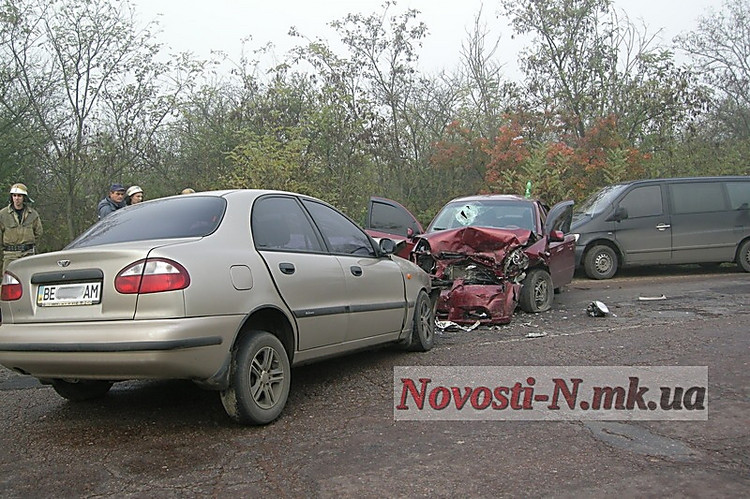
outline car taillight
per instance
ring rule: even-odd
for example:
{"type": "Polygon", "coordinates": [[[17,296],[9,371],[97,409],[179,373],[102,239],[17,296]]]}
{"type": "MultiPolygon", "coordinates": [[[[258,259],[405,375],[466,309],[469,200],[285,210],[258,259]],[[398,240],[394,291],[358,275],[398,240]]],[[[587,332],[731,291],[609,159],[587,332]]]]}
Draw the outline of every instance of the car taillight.
{"type": "Polygon", "coordinates": [[[0,300],[5,301],[14,301],[20,299],[23,294],[22,286],[16,277],[11,274],[6,272],[3,276],[0,294],[0,300]]]}
{"type": "Polygon", "coordinates": [[[134,263],[119,272],[115,279],[115,289],[119,292],[125,294],[144,294],[178,290],[186,288],[190,283],[190,277],[185,268],[176,262],[166,259],[146,259],[134,263]]]}

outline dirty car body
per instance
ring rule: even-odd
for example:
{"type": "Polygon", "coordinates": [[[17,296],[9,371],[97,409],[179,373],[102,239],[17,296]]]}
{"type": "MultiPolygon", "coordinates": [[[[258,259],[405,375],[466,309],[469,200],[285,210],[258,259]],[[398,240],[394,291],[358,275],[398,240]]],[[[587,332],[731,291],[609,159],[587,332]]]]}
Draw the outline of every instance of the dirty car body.
{"type": "MultiPolygon", "coordinates": [[[[480,195],[454,199],[444,206],[422,234],[403,229],[392,237],[402,239],[401,254],[410,258],[432,276],[434,286],[441,290],[437,308],[437,317],[461,324],[478,322],[486,324],[504,324],[510,322],[516,306],[528,312],[543,312],[551,307],[555,290],[559,290],[572,280],[575,265],[574,236],[565,234],[570,230],[573,201],[564,201],[549,209],[540,201],[512,195],[480,195]]],[[[385,222],[385,214],[400,206],[382,198],[371,198],[367,227],[373,236],[387,234],[393,225],[385,222]]]]}
{"type": "Polygon", "coordinates": [[[320,200],[294,193],[258,190],[213,191],[153,200],[121,209],[94,225],[63,250],[24,258],[10,264],[2,280],[0,342],[0,364],[48,383],[63,397],[76,401],[104,396],[114,382],[131,379],[190,379],[205,388],[220,391],[222,403],[231,418],[242,424],[265,424],[279,416],[288,398],[292,366],[383,344],[398,344],[419,351],[432,347],[433,312],[430,277],[413,263],[391,254],[393,243],[382,239],[379,245],[349,218],[320,200]]]}

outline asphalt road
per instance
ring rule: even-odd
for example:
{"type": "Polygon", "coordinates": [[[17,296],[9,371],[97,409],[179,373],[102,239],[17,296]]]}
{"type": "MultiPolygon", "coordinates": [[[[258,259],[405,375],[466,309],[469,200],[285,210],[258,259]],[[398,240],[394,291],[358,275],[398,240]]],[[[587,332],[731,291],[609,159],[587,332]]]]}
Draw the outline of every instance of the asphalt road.
{"type": "Polygon", "coordinates": [[[748,497],[750,487],[750,276],[732,267],[713,268],[683,267],[629,271],[610,281],[575,280],[556,300],[553,310],[537,315],[517,313],[509,326],[442,332],[429,353],[406,353],[388,348],[294,369],[290,400],[281,418],[266,427],[239,427],[228,420],[216,393],[203,391],[188,382],[131,382],[117,384],[104,399],[91,403],[69,403],[32,379],[0,369],[0,495],[4,497],[331,497],[436,497],[545,496],[568,497],[616,495],[627,497],[748,497]],[[708,421],[394,421],[393,378],[394,366],[427,366],[709,366],[708,421]],[[588,317],[584,309],[593,300],[603,301],[613,313],[603,318],[588,317]]]}

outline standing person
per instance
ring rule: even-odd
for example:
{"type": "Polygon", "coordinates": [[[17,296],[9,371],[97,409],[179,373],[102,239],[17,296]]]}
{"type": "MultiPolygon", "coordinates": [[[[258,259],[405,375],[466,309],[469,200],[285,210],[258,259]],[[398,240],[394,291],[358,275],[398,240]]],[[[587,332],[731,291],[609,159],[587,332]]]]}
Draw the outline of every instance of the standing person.
{"type": "Polygon", "coordinates": [[[98,217],[101,220],[111,213],[125,206],[124,199],[125,193],[125,189],[122,184],[116,183],[110,186],[108,195],[99,202],[97,207],[98,217]]]}
{"type": "Polygon", "coordinates": [[[10,262],[22,257],[35,254],[36,242],[42,235],[42,223],[37,211],[30,206],[31,200],[28,195],[28,188],[23,183],[15,183],[10,190],[10,202],[7,208],[0,210],[0,229],[2,233],[3,265],[3,274],[10,262]]]}
{"type": "Polygon", "coordinates": [[[127,189],[126,193],[125,200],[126,205],[130,205],[137,204],[143,201],[144,197],[143,191],[141,187],[137,185],[133,185],[127,189]]]}
{"type": "Polygon", "coordinates": [[[182,195],[195,193],[196,191],[193,189],[188,187],[188,188],[183,189],[180,194],[182,195]]]}

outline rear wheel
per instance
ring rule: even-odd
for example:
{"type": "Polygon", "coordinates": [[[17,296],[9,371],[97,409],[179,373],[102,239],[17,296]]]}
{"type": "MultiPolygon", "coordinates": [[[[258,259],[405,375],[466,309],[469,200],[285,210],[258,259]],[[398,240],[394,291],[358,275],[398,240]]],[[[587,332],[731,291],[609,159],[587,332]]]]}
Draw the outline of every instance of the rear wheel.
{"type": "Polygon", "coordinates": [[[608,279],[614,276],[617,270],[618,264],[617,256],[614,250],[610,247],[606,245],[597,245],[590,249],[586,254],[584,258],[584,269],[587,276],[593,279],[608,279]]]}
{"type": "Polygon", "coordinates": [[[430,350],[434,344],[434,332],[435,322],[434,311],[430,299],[426,292],[423,289],[419,294],[416,302],[411,342],[409,348],[412,350],[425,352],[430,350]]]}
{"type": "Polygon", "coordinates": [[[737,262],[745,272],[750,272],[750,240],[746,240],[740,247],[737,256],[737,262]]]}
{"type": "Polygon", "coordinates": [[[228,415],[238,423],[257,425],[270,423],[280,415],[287,401],[291,382],[291,369],[286,350],[280,340],[270,333],[263,331],[254,331],[243,337],[238,343],[234,352],[231,367],[229,388],[221,393],[221,400],[228,415]]]}
{"type": "Polygon", "coordinates": [[[519,305],[522,310],[529,313],[536,313],[546,311],[550,309],[554,298],[554,289],[550,274],[545,269],[531,269],[523,281],[520,296],[519,305]]]}
{"type": "Polygon", "coordinates": [[[81,401],[90,400],[103,397],[109,391],[113,384],[113,382],[97,380],[84,380],[70,381],[59,379],[55,379],[51,381],[53,389],[62,397],[71,401],[81,401]]]}

